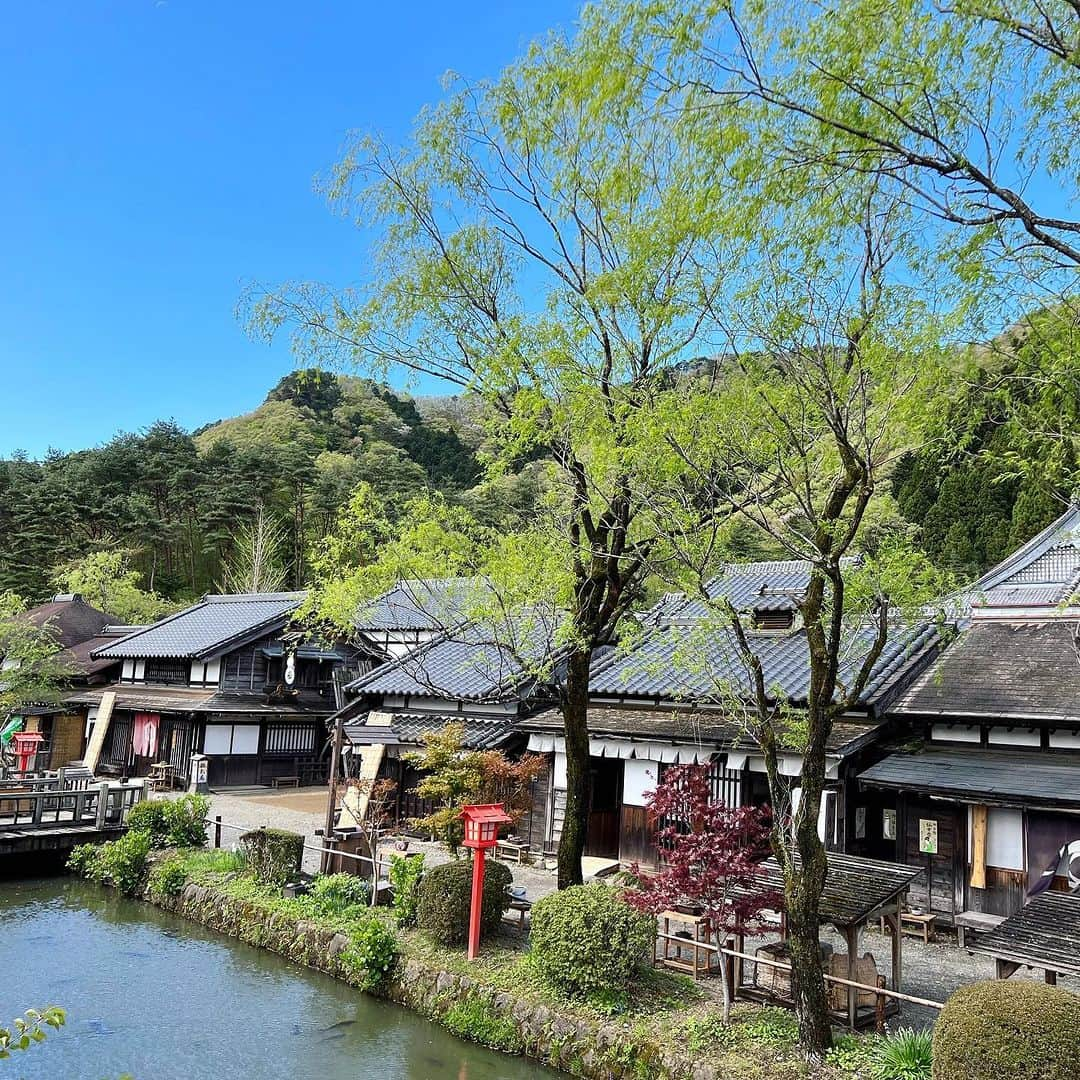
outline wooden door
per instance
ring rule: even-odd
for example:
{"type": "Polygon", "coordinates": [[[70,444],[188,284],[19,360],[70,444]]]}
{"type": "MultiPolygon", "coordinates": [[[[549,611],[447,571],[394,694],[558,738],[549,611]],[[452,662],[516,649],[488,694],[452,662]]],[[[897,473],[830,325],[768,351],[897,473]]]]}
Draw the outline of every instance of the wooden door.
{"type": "Polygon", "coordinates": [[[904,809],[904,834],[901,857],[905,864],[924,868],[924,874],[909,888],[908,905],[949,918],[964,910],[964,892],[966,865],[967,825],[966,808],[948,804],[907,803],[904,809]]]}
{"type": "Polygon", "coordinates": [[[619,836],[623,765],[622,759],[590,758],[590,811],[585,854],[605,858],[617,858],[619,854],[619,836]]]}

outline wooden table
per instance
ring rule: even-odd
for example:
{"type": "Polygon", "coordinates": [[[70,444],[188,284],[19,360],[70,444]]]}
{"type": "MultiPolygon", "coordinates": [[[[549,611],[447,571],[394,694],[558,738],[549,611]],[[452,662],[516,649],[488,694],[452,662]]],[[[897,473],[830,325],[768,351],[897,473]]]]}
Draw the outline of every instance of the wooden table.
{"type": "Polygon", "coordinates": [[[496,842],[495,857],[500,858],[505,858],[508,862],[512,858],[519,865],[523,865],[524,861],[524,856],[528,849],[528,844],[512,840],[507,839],[496,842]]]}
{"type": "MultiPolygon", "coordinates": [[[[900,912],[900,919],[901,932],[916,937],[921,937],[924,944],[928,944],[933,935],[937,916],[929,913],[900,912]]],[[[880,921],[881,933],[886,933],[886,923],[884,917],[880,921]]]]}
{"type": "Polygon", "coordinates": [[[166,790],[172,790],[174,785],[175,767],[171,763],[163,762],[157,762],[150,765],[149,777],[151,789],[155,791],[166,790]]]}
{"type": "Polygon", "coordinates": [[[714,962],[717,958],[717,950],[713,944],[710,922],[706,916],[688,914],[670,910],[659,913],[658,920],[662,920],[663,929],[660,935],[662,946],[660,962],[663,966],[689,974],[696,980],[700,974],[711,974],[714,970],[714,962]],[[671,933],[671,923],[691,926],[690,936],[685,938],[671,933]],[[688,960],[682,958],[683,951],[690,951],[692,959],[688,960]]]}

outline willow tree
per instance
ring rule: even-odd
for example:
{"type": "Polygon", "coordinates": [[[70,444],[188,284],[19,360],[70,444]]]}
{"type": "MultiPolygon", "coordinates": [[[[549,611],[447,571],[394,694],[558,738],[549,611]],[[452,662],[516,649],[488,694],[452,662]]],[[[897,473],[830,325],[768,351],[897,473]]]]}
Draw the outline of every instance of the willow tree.
{"type": "Polygon", "coordinates": [[[568,794],[558,858],[560,886],[580,882],[589,803],[588,682],[593,651],[610,641],[670,536],[693,530],[709,513],[692,491],[699,479],[667,437],[672,419],[657,404],[691,352],[701,321],[723,286],[721,176],[690,153],[665,102],[650,92],[647,72],[610,50],[605,27],[588,19],[575,41],[550,36],[489,84],[450,83],[446,100],[422,114],[407,146],[397,148],[374,136],[357,137],[327,182],[329,200],[375,239],[363,262],[362,286],[349,292],[312,284],[290,285],[257,299],[252,323],[268,335],[288,326],[304,362],[354,366],[377,377],[422,375],[485,400],[489,472],[494,475],[527,456],[543,455],[550,463],[546,498],[519,533],[493,548],[486,575],[525,604],[541,593],[544,603],[565,613],[559,631],[559,696],[565,724],[568,794]]]}
{"type": "Polygon", "coordinates": [[[688,570],[698,573],[698,595],[713,612],[698,632],[727,635],[744,677],[715,687],[717,700],[741,720],[762,751],[773,809],[772,847],[781,869],[801,1045],[818,1058],[832,1041],[819,941],[820,909],[828,864],[819,822],[826,779],[826,751],[835,723],[858,706],[877,675],[882,657],[911,637],[941,582],[882,513],[881,489],[899,455],[927,438],[947,374],[940,342],[947,318],[922,294],[909,231],[913,226],[895,196],[872,185],[864,191],[834,192],[827,206],[815,198],[787,204],[783,215],[760,224],[769,253],[746,269],[747,284],[730,307],[715,311],[715,325],[726,341],[722,377],[710,393],[690,399],[697,421],[689,427],[695,460],[728,481],[716,491],[717,511],[748,525],[785,558],[803,562],[807,581],[788,595],[798,617],[792,632],[805,641],[805,689],[788,696],[771,682],[775,641],[755,635],[745,616],[711,583],[711,552],[682,548],[688,570]],[[781,751],[794,745],[802,751],[798,777],[784,775],[781,751]]]}

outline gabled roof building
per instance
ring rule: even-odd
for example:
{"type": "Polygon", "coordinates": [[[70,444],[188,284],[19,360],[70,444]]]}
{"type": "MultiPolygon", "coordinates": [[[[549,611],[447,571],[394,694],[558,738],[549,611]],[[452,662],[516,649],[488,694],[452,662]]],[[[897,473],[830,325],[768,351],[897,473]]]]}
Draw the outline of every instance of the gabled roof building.
{"type": "Polygon", "coordinates": [[[905,744],[859,775],[868,849],[863,853],[927,866],[929,883],[918,884],[912,898],[944,921],[975,926],[1017,910],[1036,887],[1077,888],[1080,878],[1069,883],[1070,867],[1080,866],[1080,602],[1080,509],[1074,508],[962,593],[965,605],[961,634],[894,704],[890,712],[905,733],[905,744]]]}
{"type": "Polygon", "coordinates": [[[372,657],[346,641],[310,641],[292,623],[305,596],[304,592],[209,595],[186,609],[100,645],[91,658],[120,665],[116,680],[106,687],[73,693],[67,702],[85,708],[93,727],[88,754],[90,768],[144,776],[153,762],[170,763],[177,777],[187,778],[192,751],[209,755],[209,782],[217,786],[258,784],[293,775],[301,782],[322,782],[327,772],[325,720],[340,704],[339,685],[368,667],[372,657]]]}

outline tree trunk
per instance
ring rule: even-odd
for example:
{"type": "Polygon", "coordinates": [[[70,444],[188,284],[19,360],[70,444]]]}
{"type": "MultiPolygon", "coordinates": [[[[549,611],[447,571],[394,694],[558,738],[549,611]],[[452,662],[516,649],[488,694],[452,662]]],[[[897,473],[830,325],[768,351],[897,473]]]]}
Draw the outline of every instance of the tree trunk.
{"type": "Polygon", "coordinates": [[[590,800],[589,781],[588,693],[592,655],[591,649],[575,651],[568,660],[564,699],[562,703],[567,764],[567,781],[566,804],[562,832],[558,849],[558,885],[560,889],[582,883],[582,859],[587,835],[590,800]]]}
{"type": "Polygon", "coordinates": [[[794,848],[800,860],[800,871],[785,889],[794,999],[799,1023],[800,1044],[811,1060],[820,1061],[833,1042],[820,945],[820,900],[827,874],[827,856],[825,846],[817,830],[824,775],[824,755],[811,746],[804,757],[800,801],[795,823],[794,848]]]}

